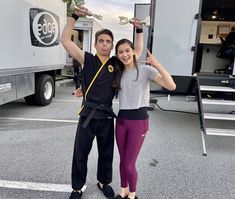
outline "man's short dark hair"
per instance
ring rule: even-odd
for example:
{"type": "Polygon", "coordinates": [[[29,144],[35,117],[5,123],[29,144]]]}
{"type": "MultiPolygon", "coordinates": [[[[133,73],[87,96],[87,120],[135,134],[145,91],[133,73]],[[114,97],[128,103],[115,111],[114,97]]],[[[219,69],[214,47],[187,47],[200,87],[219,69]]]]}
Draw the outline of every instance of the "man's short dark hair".
{"type": "Polygon", "coordinates": [[[111,31],[108,29],[103,29],[101,30],[96,32],[95,37],[95,43],[96,43],[98,39],[98,35],[99,36],[103,34],[109,35],[111,38],[113,43],[114,37],[112,31],[111,31]]]}

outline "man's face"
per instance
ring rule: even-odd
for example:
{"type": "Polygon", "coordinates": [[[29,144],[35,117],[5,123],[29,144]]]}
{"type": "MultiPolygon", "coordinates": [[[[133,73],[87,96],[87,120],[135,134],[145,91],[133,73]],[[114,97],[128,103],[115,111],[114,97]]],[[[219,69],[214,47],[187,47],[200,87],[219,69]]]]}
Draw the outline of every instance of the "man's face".
{"type": "Polygon", "coordinates": [[[96,47],[97,54],[101,55],[102,56],[110,56],[111,51],[113,48],[113,44],[112,39],[109,35],[105,34],[101,34],[100,36],[99,34],[97,41],[94,45],[95,49],[96,47]]]}

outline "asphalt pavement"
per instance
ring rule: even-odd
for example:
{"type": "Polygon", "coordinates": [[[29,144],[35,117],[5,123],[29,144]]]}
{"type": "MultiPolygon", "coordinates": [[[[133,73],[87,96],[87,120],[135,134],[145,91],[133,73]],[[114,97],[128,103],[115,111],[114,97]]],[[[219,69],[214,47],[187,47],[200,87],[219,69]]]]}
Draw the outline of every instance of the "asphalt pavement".
{"type": "MultiPolygon", "coordinates": [[[[160,107],[167,110],[175,110],[181,112],[165,111],[155,106],[154,111],[149,111],[150,117],[150,128],[138,159],[137,168],[139,173],[137,191],[138,199],[235,199],[235,137],[206,136],[207,156],[203,156],[202,144],[197,106],[194,101],[187,102],[185,97],[173,96],[169,99],[165,96],[154,96],[158,101],[160,107]]],[[[0,199],[68,199],[71,191],[71,168],[74,140],[78,118],[77,113],[81,105],[81,99],[72,95],[74,84],[70,81],[57,83],[56,95],[53,101],[49,106],[41,107],[26,105],[23,99],[0,106],[0,199]]],[[[96,186],[97,149],[95,140],[89,158],[88,167],[87,188],[83,195],[83,199],[100,199],[104,198],[96,186]]],[[[116,146],[115,147],[113,170],[113,180],[112,185],[117,195],[119,190],[119,158],[116,146]]],[[[118,111],[118,100],[114,99],[114,111],[118,111]]],[[[224,122],[218,125],[226,125],[224,122]]]]}

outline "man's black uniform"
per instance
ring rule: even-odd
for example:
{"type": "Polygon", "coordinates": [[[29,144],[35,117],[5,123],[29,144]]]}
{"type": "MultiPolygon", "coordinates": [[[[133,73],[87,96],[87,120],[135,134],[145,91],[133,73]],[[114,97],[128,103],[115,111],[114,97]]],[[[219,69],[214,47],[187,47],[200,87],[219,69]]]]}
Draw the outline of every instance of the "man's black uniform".
{"type": "Polygon", "coordinates": [[[84,97],[76,134],[72,168],[72,188],[75,190],[80,190],[86,182],[87,170],[87,164],[88,156],[92,147],[94,137],[96,136],[98,148],[98,163],[97,180],[103,184],[109,184],[112,180],[112,163],[113,159],[114,137],[114,114],[112,111],[112,101],[115,94],[115,89],[113,88],[113,84],[115,77],[115,57],[111,57],[104,65],[96,54],[94,57],[91,53],[85,52],[84,66],[82,70],[82,89],[84,97]],[[97,75],[96,79],[93,82],[93,78],[97,75]],[[103,68],[98,72],[101,67],[103,68]]]}

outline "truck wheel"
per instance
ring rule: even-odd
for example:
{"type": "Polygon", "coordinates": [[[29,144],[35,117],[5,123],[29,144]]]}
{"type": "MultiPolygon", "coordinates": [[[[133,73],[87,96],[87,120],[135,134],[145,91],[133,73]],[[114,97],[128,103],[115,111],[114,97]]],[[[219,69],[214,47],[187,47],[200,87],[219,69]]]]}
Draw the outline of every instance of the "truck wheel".
{"type": "Polygon", "coordinates": [[[45,106],[51,103],[52,99],[54,95],[55,90],[54,81],[52,77],[46,74],[44,74],[40,76],[36,79],[35,88],[35,94],[34,98],[36,102],[36,104],[41,106],[45,106]]]}

